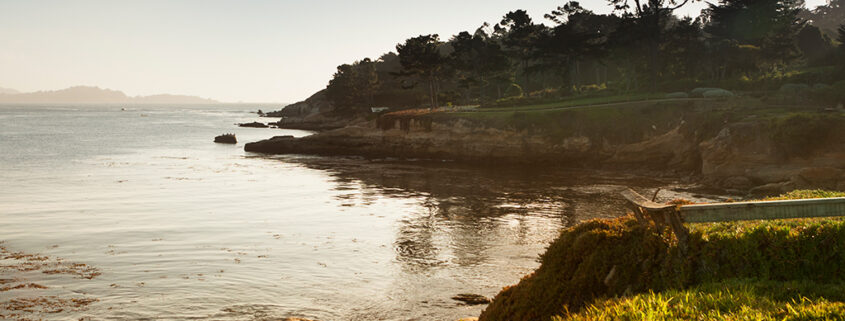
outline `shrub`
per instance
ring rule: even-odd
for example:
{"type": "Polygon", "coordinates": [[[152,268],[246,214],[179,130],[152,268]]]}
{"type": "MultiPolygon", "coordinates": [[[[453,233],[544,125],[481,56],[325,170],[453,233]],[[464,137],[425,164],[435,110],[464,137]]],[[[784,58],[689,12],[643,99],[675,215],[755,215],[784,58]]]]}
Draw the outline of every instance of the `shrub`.
{"type": "Polygon", "coordinates": [[[669,92],[686,91],[691,88],[695,88],[701,85],[701,83],[694,79],[677,79],[675,80],[667,81],[659,84],[657,87],[658,90],[669,92]]]}
{"type": "Polygon", "coordinates": [[[592,84],[588,85],[584,85],[580,86],[578,92],[583,93],[593,93],[605,90],[607,89],[607,86],[604,84],[599,85],[595,84],[592,84]]]}
{"type": "Polygon", "coordinates": [[[530,97],[541,98],[557,98],[560,96],[559,91],[558,89],[552,88],[547,88],[545,89],[539,90],[531,92],[527,95],[530,97]]]}
{"type": "Polygon", "coordinates": [[[515,83],[513,83],[505,90],[504,95],[507,97],[522,97],[524,96],[524,92],[522,88],[522,87],[515,83]]]}
{"type": "Polygon", "coordinates": [[[547,320],[554,316],[578,311],[598,299],[622,295],[686,288],[700,284],[714,283],[737,278],[765,281],[835,283],[845,282],[845,222],[838,220],[795,220],[756,222],[735,222],[697,225],[693,226],[686,255],[682,255],[678,247],[667,234],[643,227],[630,216],[612,220],[593,220],[563,231],[541,257],[541,266],[514,286],[504,288],[481,315],[479,320],[547,320]]]}
{"type": "Polygon", "coordinates": [[[694,89],[690,91],[690,96],[693,97],[703,97],[703,94],[708,91],[716,89],[719,89],[717,88],[700,87],[698,88],[694,88],[694,89]]]}
{"type": "Polygon", "coordinates": [[[735,95],[730,91],[722,89],[712,89],[704,92],[702,95],[705,98],[725,98],[734,97],[735,95]]]}
{"type": "Polygon", "coordinates": [[[665,95],[665,98],[674,99],[684,98],[688,98],[689,96],[690,95],[684,92],[672,92],[674,93],[669,93],[665,95]]]}
{"type": "Polygon", "coordinates": [[[838,104],[845,102],[845,81],[838,81],[829,86],[818,88],[814,87],[809,96],[814,101],[820,103],[833,105],[838,104]]]}
{"type": "Polygon", "coordinates": [[[805,84],[785,83],[787,84],[783,84],[780,88],[779,91],[784,92],[788,92],[792,93],[801,92],[805,91],[810,90],[811,87],[809,85],[805,84]]]}

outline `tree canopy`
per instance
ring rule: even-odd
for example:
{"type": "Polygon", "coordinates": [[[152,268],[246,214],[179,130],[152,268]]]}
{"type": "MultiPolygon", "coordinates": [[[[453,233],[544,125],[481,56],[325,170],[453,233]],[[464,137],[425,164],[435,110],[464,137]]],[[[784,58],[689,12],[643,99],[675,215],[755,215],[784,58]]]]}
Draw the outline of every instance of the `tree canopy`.
{"type": "Polygon", "coordinates": [[[699,18],[678,18],[673,11],[695,0],[609,0],[613,14],[598,14],[586,9],[577,1],[566,2],[552,9],[539,22],[522,9],[507,12],[494,24],[485,23],[473,31],[461,31],[445,40],[434,34],[412,37],[396,45],[396,52],[385,54],[374,60],[368,58],[339,66],[327,88],[327,95],[340,111],[356,113],[374,106],[387,106],[397,108],[440,107],[445,105],[506,104],[516,100],[544,99],[604,90],[617,92],[678,90],[683,86],[706,84],[747,84],[787,74],[806,68],[842,65],[845,35],[841,20],[832,24],[838,17],[843,17],[843,0],[832,0],[828,5],[808,10],[802,0],[721,0],[710,2],[699,18]]]}

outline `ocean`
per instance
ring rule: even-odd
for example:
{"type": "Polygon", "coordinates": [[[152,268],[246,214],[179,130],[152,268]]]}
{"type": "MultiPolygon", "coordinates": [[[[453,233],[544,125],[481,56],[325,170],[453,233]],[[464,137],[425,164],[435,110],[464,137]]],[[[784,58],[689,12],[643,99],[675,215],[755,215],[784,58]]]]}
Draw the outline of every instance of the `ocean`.
{"type": "Polygon", "coordinates": [[[539,266],[539,256],[561,230],[575,222],[596,217],[613,217],[623,213],[619,203],[608,200],[623,186],[654,188],[672,183],[617,173],[567,169],[542,169],[505,166],[494,168],[436,160],[363,159],[354,157],[272,156],[243,152],[243,143],[281,135],[305,136],[311,132],[268,128],[239,128],[234,123],[271,120],[257,117],[255,109],[274,110],[280,106],[236,104],[188,106],[154,105],[0,105],[0,241],[7,253],[0,262],[0,285],[38,284],[0,292],[0,316],[19,318],[115,320],[253,320],[294,317],[322,320],[451,320],[478,315],[484,306],[467,306],[450,298],[462,292],[492,296],[539,266]],[[88,301],[61,309],[37,308],[29,312],[11,309],[10,301],[40,297],[88,301]],[[55,266],[70,266],[69,261],[96,273],[46,273],[46,268],[30,270],[14,266],[23,262],[49,262],[55,266]],[[213,137],[228,132],[237,134],[238,145],[214,144],[213,137]]]}

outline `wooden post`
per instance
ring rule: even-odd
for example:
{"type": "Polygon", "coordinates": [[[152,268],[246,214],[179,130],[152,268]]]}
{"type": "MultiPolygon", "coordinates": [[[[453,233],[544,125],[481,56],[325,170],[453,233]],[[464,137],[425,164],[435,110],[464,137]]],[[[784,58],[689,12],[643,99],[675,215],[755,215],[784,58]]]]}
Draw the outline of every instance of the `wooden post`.
{"type": "Polygon", "coordinates": [[[628,202],[630,207],[635,208],[634,212],[638,220],[645,220],[646,216],[654,223],[658,231],[662,231],[665,226],[668,226],[676,236],[683,253],[687,252],[686,250],[689,232],[683,225],[683,219],[679,214],[677,209],[674,205],[662,204],[647,199],[629,188],[620,193],[628,202]]]}

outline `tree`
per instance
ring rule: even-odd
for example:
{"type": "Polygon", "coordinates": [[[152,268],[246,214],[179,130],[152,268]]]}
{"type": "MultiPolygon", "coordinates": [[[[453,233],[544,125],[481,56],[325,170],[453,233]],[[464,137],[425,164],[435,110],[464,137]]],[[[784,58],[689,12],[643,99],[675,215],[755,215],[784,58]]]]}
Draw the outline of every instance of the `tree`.
{"type": "Polygon", "coordinates": [[[672,79],[691,78],[695,78],[701,70],[701,63],[705,58],[705,47],[700,20],[687,17],[673,22],[666,32],[665,40],[661,47],[662,56],[666,57],[663,66],[662,75],[667,76],[672,79]]]}
{"type": "Polygon", "coordinates": [[[543,24],[535,24],[525,10],[517,10],[509,12],[505,15],[500,23],[494,26],[494,33],[499,36],[503,45],[508,54],[518,62],[518,68],[517,73],[524,75],[521,88],[527,87],[529,83],[528,71],[530,61],[535,55],[537,41],[547,29],[543,24]]]}
{"type": "Polygon", "coordinates": [[[588,57],[599,58],[604,54],[603,46],[604,36],[601,23],[595,24],[598,20],[592,12],[581,7],[578,2],[572,1],[546,15],[546,18],[558,23],[550,32],[541,34],[537,42],[538,49],[536,56],[540,63],[533,68],[548,70],[557,70],[564,76],[563,81],[567,87],[573,86],[578,89],[580,74],[580,62],[588,57]]]}
{"type": "Polygon", "coordinates": [[[337,71],[330,82],[326,89],[326,95],[333,103],[339,111],[344,111],[350,113],[355,113],[370,107],[373,102],[373,97],[379,88],[380,83],[376,68],[377,63],[367,58],[349,65],[345,64],[337,67],[337,71]]]}
{"type": "Polygon", "coordinates": [[[815,66],[829,64],[831,58],[834,50],[834,46],[831,42],[830,38],[823,34],[819,28],[813,25],[806,25],[797,35],[796,43],[803,56],[811,66],[815,66]]]}
{"type": "Polygon", "coordinates": [[[438,107],[439,77],[442,71],[446,61],[445,57],[440,53],[440,47],[441,43],[437,34],[423,35],[405,40],[405,44],[398,44],[396,47],[400,62],[403,68],[403,75],[418,75],[428,81],[429,88],[430,108],[434,109],[438,107]]]}
{"type": "Polygon", "coordinates": [[[629,0],[609,0],[616,10],[625,12],[630,16],[627,18],[633,18],[632,24],[636,26],[642,37],[638,39],[647,49],[647,67],[650,78],[650,82],[654,87],[658,83],[659,69],[658,65],[662,59],[660,50],[667,19],[671,17],[673,12],[687,4],[699,0],[647,0],[646,4],[638,0],[633,0],[634,10],[631,11],[629,0]]]}
{"type": "Polygon", "coordinates": [[[484,100],[484,89],[494,81],[501,78],[501,75],[507,71],[508,67],[507,57],[499,45],[491,40],[482,27],[471,35],[466,31],[460,33],[452,38],[449,43],[453,50],[449,56],[449,60],[456,72],[456,79],[458,86],[466,90],[465,99],[469,102],[470,92],[473,88],[478,89],[478,99],[484,100]]]}
{"type": "Polygon", "coordinates": [[[798,16],[806,20],[813,25],[818,27],[825,33],[832,37],[836,37],[837,29],[845,20],[845,0],[829,0],[826,5],[819,6],[812,10],[803,9],[798,16]]]}
{"type": "Polygon", "coordinates": [[[840,42],[839,46],[840,50],[845,50],[845,24],[841,25],[840,25],[838,29],[838,41],[840,42]]]}
{"type": "Polygon", "coordinates": [[[838,33],[838,40],[840,43],[838,49],[839,47],[839,53],[838,51],[839,56],[837,60],[838,61],[840,65],[845,65],[845,24],[843,24],[837,29],[838,33]]]}
{"type": "Polygon", "coordinates": [[[804,22],[797,17],[804,0],[721,0],[718,5],[712,3],[706,11],[709,21],[704,30],[716,40],[724,39],[737,41],[742,45],[752,45],[760,48],[762,62],[772,68],[789,62],[799,56],[799,52],[794,40],[799,30],[804,26],[804,22]]]}

